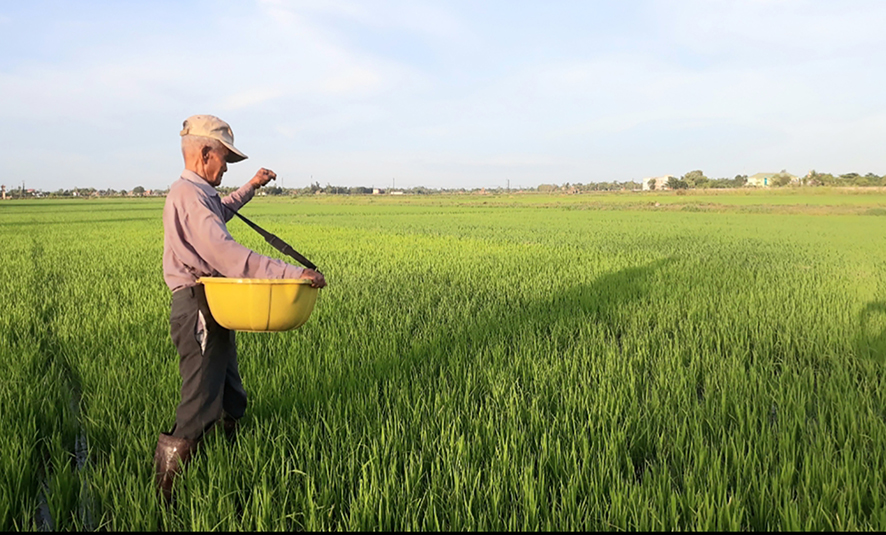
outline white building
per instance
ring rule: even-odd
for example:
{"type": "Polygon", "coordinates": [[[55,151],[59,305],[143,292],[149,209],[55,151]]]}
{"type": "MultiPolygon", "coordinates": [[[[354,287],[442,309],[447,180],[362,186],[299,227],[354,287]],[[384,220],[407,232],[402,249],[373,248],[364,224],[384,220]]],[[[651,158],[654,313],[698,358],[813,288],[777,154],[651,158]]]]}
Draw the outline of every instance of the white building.
{"type": "Polygon", "coordinates": [[[748,177],[746,186],[753,187],[771,187],[773,184],[773,179],[788,177],[788,183],[794,183],[798,181],[797,177],[787,172],[783,171],[779,173],[758,173],[748,177]]]}
{"type": "Polygon", "coordinates": [[[669,179],[673,177],[673,175],[665,175],[660,177],[654,177],[646,178],[642,180],[642,191],[649,191],[654,190],[656,191],[669,189],[667,184],[669,179]]]}

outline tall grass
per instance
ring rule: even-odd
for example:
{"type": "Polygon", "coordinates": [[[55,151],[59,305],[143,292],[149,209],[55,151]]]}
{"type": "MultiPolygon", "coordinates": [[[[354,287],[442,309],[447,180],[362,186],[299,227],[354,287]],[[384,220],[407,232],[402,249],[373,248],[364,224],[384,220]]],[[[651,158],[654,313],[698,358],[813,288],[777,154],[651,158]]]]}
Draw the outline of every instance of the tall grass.
{"type": "MultiPolygon", "coordinates": [[[[0,528],[35,529],[48,516],[56,529],[400,530],[585,529],[883,529],[886,525],[886,391],[883,384],[886,334],[886,232],[876,216],[772,214],[735,210],[724,213],[642,209],[597,197],[586,200],[499,198],[488,204],[465,198],[254,201],[243,210],[319,264],[329,281],[308,324],[295,332],[238,335],[241,370],[251,403],[239,441],[233,448],[213,433],[182,480],[175,509],[160,508],[153,491],[151,458],[158,432],[171,426],[178,392],[177,357],[168,335],[169,294],[161,279],[161,201],[6,203],[0,207],[0,287],[4,299],[0,321],[0,528]],[[85,438],[87,455],[76,455],[85,438]]],[[[240,222],[228,224],[238,241],[266,254],[277,255],[240,222]]]]}

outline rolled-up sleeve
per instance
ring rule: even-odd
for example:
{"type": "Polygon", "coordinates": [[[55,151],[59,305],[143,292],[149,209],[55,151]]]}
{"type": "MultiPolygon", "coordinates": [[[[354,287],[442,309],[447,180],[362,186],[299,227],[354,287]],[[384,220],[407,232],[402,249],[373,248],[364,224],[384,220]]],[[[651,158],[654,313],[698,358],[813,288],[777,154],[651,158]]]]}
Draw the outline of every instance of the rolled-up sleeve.
{"type": "MultiPolygon", "coordinates": [[[[224,276],[230,278],[289,279],[301,278],[304,273],[304,268],[293,266],[282,261],[261,255],[236,242],[229,233],[220,217],[200,201],[196,200],[188,204],[184,217],[187,219],[181,229],[184,234],[185,242],[191,245],[197,254],[212,268],[224,276]]],[[[239,197],[232,200],[228,207],[240,206],[250,199],[239,197]]],[[[239,190],[225,199],[233,198],[245,188],[239,190]]]]}

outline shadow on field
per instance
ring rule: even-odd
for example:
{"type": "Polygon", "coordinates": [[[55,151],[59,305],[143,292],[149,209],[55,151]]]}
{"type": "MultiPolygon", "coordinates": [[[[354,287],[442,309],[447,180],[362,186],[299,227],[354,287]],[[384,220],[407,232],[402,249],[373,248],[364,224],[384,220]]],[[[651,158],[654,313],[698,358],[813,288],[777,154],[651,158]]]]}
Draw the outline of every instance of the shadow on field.
{"type": "Polygon", "coordinates": [[[573,286],[540,299],[507,300],[491,292],[472,294],[472,301],[496,304],[482,310],[476,315],[438,324],[432,311],[427,311],[425,324],[418,328],[404,327],[402,331],[390,335],[399,338],[396,353],[373,355],[356,365],[340,369],[298,391],[280,392],[274,397],[256,401],[249,411],[259,420],[298,411],[309,415],[336,398],[346,405],[348,398],[378,399],[380,411],[387,390],[410,387],[416,383],[427,383],[431,389],[444,377],[453,377],[453,370],[477,363],[477,359],[505,359],[491,364],[497,366],[510,366],[523,360],[521,351],[541,351],[548,357],[555,357],[581,341],[582,332],[590,326],[603,333],[605,343],[622,351],[622,338],[631,320],[638,312],[637,303],[648,299],[651,293],[663,291],[661,272],[674,262],[674,258],[665,258],[642,266],[632,267],[602,275],[590,283],[573,286]]]}
{"type": "MultiPolygon", "coordinates": [[[[589,284],[581,284],[553,293],[549,297],[526,302],[503,305],[475,318],[466,318],[462,331],[448,337],[456,339],[463,338],[489,346],[502,345],[513,347],[514,340],[525,335],[536,335],[554,343],[554,349],[562,351],[574,342],[580,330],[590,325],[602,330],[608,342],[617,345],[620,352],[627,317],[636,311],[629,305],[646,299],[651,291],[659,287],[659,272],[674,261],[670,257],[641,266],[627,268],[602,275],[589,284]]],[[[433,340],[418,349],[418,355],[423,356],[438,340],[433,340]]],[[[446,339],[447,335],[441,334],[439,339],[446,339]]]]}
{"type": "MultiPolygon", "coordinates": [[[[267,389],[253,400],[245,425],[255,428],[275,427],[271,435],[286,433],[303,449],[294,455],[313,455],[296,461],[302,470],[313,470],[319,456],[341,454],[338,478],[358,478],[329,489],[325,500],[347,512],[352,500],[349,489],[359,486],[360,469],[347,468],[351,459],[360,466],[378,445],[377,432],[395,426],[397,438],[390,438],[403,455],[406,449],[422,447],[424,433],[441,432],[432,421],[465,417],[460,425],[469,425],[479,409],[499,410],[493,401],[503,384],[516,384],[547,410],[556,411],[563,391],[547,383],[547,371],[569,356],[593,360],[610,351],[624,352],[621,340],[645,321],[646,304],[671,291],[664,283],[675,260],[669,258],[604,274],[589,282],[576,285],[545,295],[546,280],[529,281],[528,291],[505,296],[485,288],[482,281],[464,294],[473,306],[456,309],[476,311],[460,317],[445,312],[454,309],[452,301],[430,300],[407,311],[392,307],[389,312],[401,327],[380,334],[377,346],[393,348],[387,351],[350,353],[342,364],[281,381],[293,388],[267,389]]],[[[626,477],[639,478],[656,457],[655,436],[644,423],[626,427],[628,461],[623,464],[626,477]]],[[[631,368],[640,377],[647,377],[654,363],[635,358],[631,368]]],[[[446,275],[430,274],[424,282],[429,287],[447,288],[446,275]]],[[[253,488],[244,482],[238,499],[245,505],[252,499],[253,488]]],[[[350,333],[356,339],[369,333],[350,333]]],[[[581,388],[578,384],[561,386],[581,388]]]]}
{"type": "Polygon", "coordinates": [[[886,301],[875,302],[867,304],[860,314],[859,331],[855,344],[857,353],[860,357],[881,362],[886,362],[886,301]]]}

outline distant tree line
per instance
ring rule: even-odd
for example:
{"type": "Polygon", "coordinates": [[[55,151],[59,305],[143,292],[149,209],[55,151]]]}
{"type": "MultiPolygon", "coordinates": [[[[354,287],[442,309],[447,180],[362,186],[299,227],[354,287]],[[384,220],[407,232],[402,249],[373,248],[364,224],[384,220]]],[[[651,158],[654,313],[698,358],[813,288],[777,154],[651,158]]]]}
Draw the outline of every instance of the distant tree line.
{"type": "MultiPolygon", "coordinates": [[[[462,194],[555,193],[577,194],[600,191],[631,191],[643,189],[644,184],[638,181],[569,183],[560,185],[553,183],[543,183],[536,187],[506,188],[502,187],[482,188],[429,188],[422,186],[407,188],[387,189],[362,186],[336,186],[328,183],[322,187],[318,181],[301,188],[285,188],[271,184],[261,189],[261,194],[272,196],[335,195],[365,195],[394,193],[412,195],[462,194]]],[[[850,173],[838,175],[811,171],[804,177],[795,177],[784,171],[768,175],[768,187],[886,187],[886,175],[850,173]]],[[[7,198],[121,197],[165,196],[168,190],[148,190],[141,186],[137,186],[130,190],[83,188],[62,189],[47,191],[37,189],[7,188],[7,198]]],[[[680,177],[670,176],[665,186],[672,190],[738,188],[748,185],[749,177],[745,175],[737,175],[732,178],[709,178],[700,170],[692,170],[680,177]]],[[[236,187],[218,187],[220,194],[226,194],[236,191],[236,187]]],[[[652,178],[648,184],[653,190],[658,187],[652,178]]]]}
{"type": "Polygon", "coordinates": [[[561,186],[554,184],[542,184],[535,188],[524,188],[523,191],[536,191],[540,193],[577,193],[599,191],[616,191],[642,189],[642,183],[635,181],[618,182],[620,181],[606,182],[576,183],[573,184],[567,183],[561,186]]]}
{"type": "Polygon", "coordinates": [[[838,187],[843,186],[866,187],[881,187],[886,186],[886,175],[880,176],[872,173],[868,173],[863,176],[857,173],[849,173],[836,176],[829,173],[819,173],[813,170],[807,176],[802,179],[803,185],[810,186],[834,186],[838,187]]]}
{"type": "Polygon", "coordinates": [[[88,198],[101,197],[122,197],[145,196],[165,196],[168,190],[146,190],[143,186],[138,186],[130,190],[117,190],[110,188],[105,189],[87,188],[73,188],[69,189],[61,188],[53,191],[36,189],[12,188],[7,190],[7,198],[49,198],[84,197],[88,198]]]}
{"type": "MultiPolygon", "coordinates": [[[[397,188],[397,192],[413,195],[454,194],[499,194],[536,192],[552,194],[557,193],[578,194],[587,192],[606,191],[631,191],[643,189],[643,182],[633,181],[623,181],[555,184],[557,183],[543,183],[536,187],[506,188],[501,187],[467,188],[428,188],[421,186],[410,188],[397,188]]],[[[886,187],[886,175],[881,176],[870,173],[862,176],[856,173],[850,173],[837,176],[813,171],[803,178],[796,178],[784,171],[772,175],[768,185],[772,187],[799,186],[866,187],[886,187]]],[[[674,190],[697,189],[715,189],[738,188],[748,185],[748,175],[737,175],[732,178],[708,178],[702,170],[693,170],[680,177],[670,177],[667,181],[667,188],[674,190]]],[[[316,195],[320,194],[343,195],[370,195],[375,190],[382,194],[390,194],[392,190],[363,187],[347,187],[328,184],[324,187],[316,182],[307,187],[286,189],[274,186],[262,188],[265,195],[316,195]]],[[[231,192],[237,188],[219,188],[220,191],[231,192]]]]}
{"type": "MultiPolygon", "coordinates": [[[[795,177],[783,170],[768,176],[767,187],[784,187],[788,186],[801,187],[827,186],[834,187],[886,187],[886,175],[882,176],[871,173],[864,175],[853,173],[838,175],[827,173],[819,173],[815,170],[811,171],[804,177],[795,177]]],[[[701,170],[693,170],[680,177],[670,177],[667,182],[667,187],[674,190],[691,189],[722,188],[735,188],[747,185],[749,176],[745,175],[737,175],[733,178],[707,178],[701,170]]]]}
{"type": "Polygon", "coordinates": [[[709,178],[704,175],[703,171],[699,170],[695,170],[687,173],[680,178],[674,177],[670,177],[667,182],[668,188],[675,190],[687,189],[728,188],[737,188],[746,185],[748,179],[747,175],[736,175],[733,179],[725,178],[709,178]]]}

